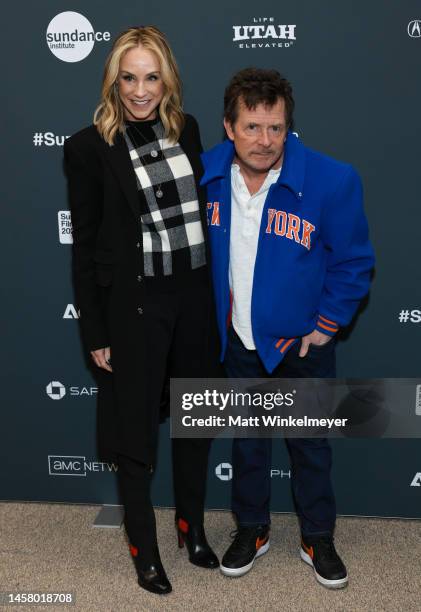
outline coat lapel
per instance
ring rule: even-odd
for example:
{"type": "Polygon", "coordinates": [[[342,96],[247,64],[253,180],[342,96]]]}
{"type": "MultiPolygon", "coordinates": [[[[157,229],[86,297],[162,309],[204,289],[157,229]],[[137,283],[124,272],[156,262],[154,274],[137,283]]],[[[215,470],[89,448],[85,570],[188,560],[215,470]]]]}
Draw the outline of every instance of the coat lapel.
{"type": "Polygon", "coordinates": [[[113,146],[105,145],[107,159],[119,183],[131,209],[137,219],[139,216],[139,199],[135,173],[134,174],[133,166],[126,143],[122,135],[118,133],[113,146]]]}

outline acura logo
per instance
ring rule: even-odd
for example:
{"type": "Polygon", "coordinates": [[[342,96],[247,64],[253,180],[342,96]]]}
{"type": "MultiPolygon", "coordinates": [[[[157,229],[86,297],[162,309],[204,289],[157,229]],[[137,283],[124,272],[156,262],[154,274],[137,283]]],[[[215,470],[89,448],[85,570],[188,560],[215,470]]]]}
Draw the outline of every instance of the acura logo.
{"type": "Polygon", "coordinates": [[[415,475],[410,486],[413,487],[421,487],[421,472],[419,472],[415,474],[415,475]]]}
{"type": "Polygon", "coordinates": [[[421,36],[421,20],[419,19],[415,19],[417,20],[412,20],[408,25],[407,31],[409,36],[415,38],[420,38],[421,36]]]}

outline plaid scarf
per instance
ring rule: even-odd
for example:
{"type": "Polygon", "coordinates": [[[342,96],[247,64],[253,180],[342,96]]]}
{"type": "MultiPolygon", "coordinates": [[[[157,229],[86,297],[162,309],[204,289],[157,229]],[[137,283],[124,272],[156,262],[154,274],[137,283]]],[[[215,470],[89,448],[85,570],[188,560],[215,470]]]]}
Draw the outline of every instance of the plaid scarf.
{"type": "Polygon", "coordinates": [[[202,267],[206,262],[204,236],[200,218],[199,205],[195,181],[190,162],[178,143],[172,144],[165,138],[162,123],[159,121],[143,127],[139,121],[136,126],[146,140],[143,141],[136,129],[129,125],[125,133],[125,137],[135,173],[140,199],[141,223],[144,263],[144,275],[148,277],[173,274],[174,264],[173,260],[177,257],[177,273],[181,267],[187,270],[202,267]],[[155,195],[162,190],[162,198],[155,195]],[[154,150],[158,154],[150,155],[154,150]]]}

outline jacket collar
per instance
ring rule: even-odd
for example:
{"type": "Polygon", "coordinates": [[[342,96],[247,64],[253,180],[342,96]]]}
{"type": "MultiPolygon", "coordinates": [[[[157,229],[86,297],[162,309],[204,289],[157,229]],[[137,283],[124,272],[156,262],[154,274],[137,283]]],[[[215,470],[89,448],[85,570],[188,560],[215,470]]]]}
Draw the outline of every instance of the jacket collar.
{"type": "Polygon", "coordinates": [[[201,185],[205,185],[214,180],[219,178],[223,178],[229,175],[230,170],[235,151],[233,143],[227,139],[217,145],[208,151],[204,152],[201,156],[205,171],[201,181],[201,185]]]}
{"type": "MultiPolygon", "coordinates": [[[[298,138],[293,133],[289,132],[286,140],[282,170],[276,185],[283,185],[292,190],[296,197],[301,199],[303,194],[303,189],[305,170],[305,147],[298,138]]],[[[225,178],[229,176],[231,166],[235,153],[234,145],[229,139],[225,141],[206,152],[202,154],[202,158],[205,169],[201,184],[205,185],[218,178],[225,178]]]]}

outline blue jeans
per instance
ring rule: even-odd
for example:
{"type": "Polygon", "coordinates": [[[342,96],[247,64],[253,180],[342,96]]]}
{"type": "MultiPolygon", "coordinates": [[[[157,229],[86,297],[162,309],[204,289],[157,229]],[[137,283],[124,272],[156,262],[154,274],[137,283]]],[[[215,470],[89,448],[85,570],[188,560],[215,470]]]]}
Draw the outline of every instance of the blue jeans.
{"type": "MultiPolygon", "coordinates": [[[[303,536],[333,534],[336,516],[336,505],[330,475],[332,460],[330,445],[326,439],[317,438],[288,438],[286,442],[291,462],[291,477],[293,497],[303,536]]],[[[234,438],[232,450],[233,476],[232,491],[232,509],[241,525],[270,524],[270,478],[272,439],[252,439],[234,438]]],[[[298,355],[301,343],[296,343],[288,352],[281,363],[271,375],[267,373],[256,351],[246,349],[231,325],[228,334],[228,343],[224,363],[227,376],[231,378],[281,378],[332,378],[336,377],[335,358],[335,339],[320,347],[310,345],[308,355],[302,359],[298,355]]]]}

